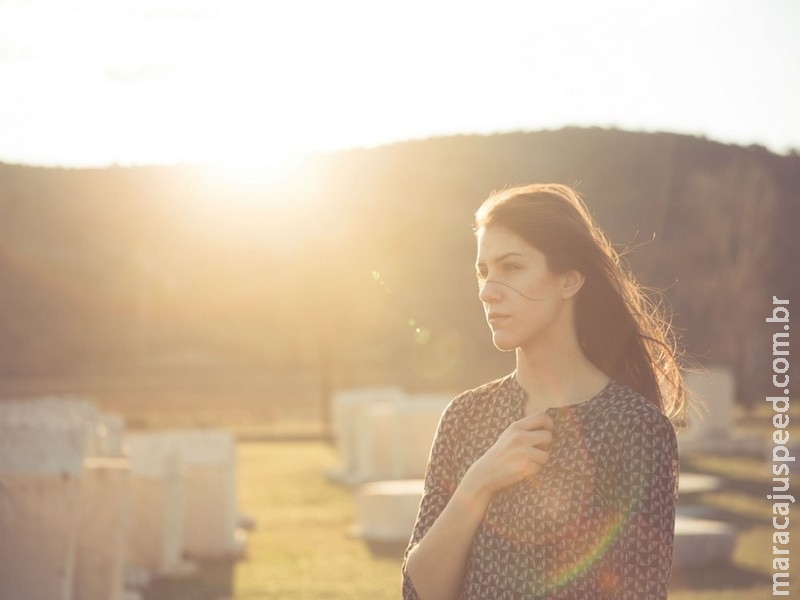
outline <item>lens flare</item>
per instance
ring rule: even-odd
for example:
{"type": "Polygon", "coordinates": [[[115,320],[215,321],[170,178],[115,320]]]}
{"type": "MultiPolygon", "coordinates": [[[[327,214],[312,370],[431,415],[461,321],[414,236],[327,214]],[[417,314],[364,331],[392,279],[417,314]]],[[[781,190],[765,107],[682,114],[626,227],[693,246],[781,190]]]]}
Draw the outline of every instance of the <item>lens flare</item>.
{"type": "MultiPolygon", "coordinates": [[[[548,575],[548,579],[541,583],[543,593],[550,594],[565,587],[597,566],[637,514],[647,483],[643,482],[635,489],[626,491],[627,499],[625,504],[609,511],[605,518],[588,522],[575,515],[569,522],[557,523],[553,536],[554,550],[571,543],[570,549],[574,550],[574,542],[564,532],[571,530],[586,532],[590,527],[594,534],[590,542],[586,542],[578,555],[567,563],[561,562],[558,569],[548,575]]],[[[521,504],[535,495],[535,489],[542,477],[577,477],[586,476],[589,481],[580,489],[591,490],[591,477],[588,473],[580,474],[558,470],[557,464],[549,463],[538,477],[527,480],[520,485],[514,493],[518,493],[521,504]]],[[[594,456],[572,414],[562,414],[563,431],[555,434],[563,441],[568,440],[569,445],[580,445],[585,463],[590,465],[594,456]]],[[[536,540],[526,539],[526,532],[510,530],[501,522],[492,520],[489,512],[486,524],[492,532],[517,545],[523,546],[535,544],[536,540]]],[[[617,575],[610,570],[599,574],[598,584],[612,596],[618,581],[617,575]]],[[[586,501],[597,501],[592,497],[586,501]]],[[[555,449],[556,440],[551,450],[555,449]]]]}

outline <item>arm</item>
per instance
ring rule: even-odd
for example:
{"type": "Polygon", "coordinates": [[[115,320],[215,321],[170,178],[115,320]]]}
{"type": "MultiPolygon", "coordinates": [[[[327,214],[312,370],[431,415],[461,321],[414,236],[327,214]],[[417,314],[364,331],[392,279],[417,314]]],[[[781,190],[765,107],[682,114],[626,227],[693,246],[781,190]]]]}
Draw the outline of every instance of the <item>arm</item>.
{"type": "Polygon", "coordinates": [[[653,413],[639,418],[632,426],[625,428],[624,449],[618,454],[611,493],[613,512],[620,531],[609,549],[605,563],[607,567],[601,585],[613,600],[638,600],[642,598],[666,600],[672,563],[678,470],[677,444],[672,426],[663,415],[653,413]]]}
{"type": "Polygon", "coordinates": [[[551,441],[552,422],[544,413],[516,421],[504,431],[492,447],[471,465],[460,482],[455,485],[454,464],[446,440],[452,439],[451,425],[446,414],[442,421],[433,447],[426,477],[425,491],[409,548],[406,553],[403,572],[403,591],[405,600],[443,600],[457,598],[460,592],[474,537],[482,521],[493,494],[539,472],[550,456],[544,449],[551,441]],[[454,488],[452,494],[447,491],[454,488]]]}
{"type": "Polygon", "coordinates": [[[409,581],[404,583],[404,590],[410,583],[416,594],[403,597],[409,598],[440,599],[457,598],[463,582],[465,570],[474,537],[481,523],[491,498],[491,494],[462,482],[423,538],[408,550],[405,563],[406,576],[409,581]]]}

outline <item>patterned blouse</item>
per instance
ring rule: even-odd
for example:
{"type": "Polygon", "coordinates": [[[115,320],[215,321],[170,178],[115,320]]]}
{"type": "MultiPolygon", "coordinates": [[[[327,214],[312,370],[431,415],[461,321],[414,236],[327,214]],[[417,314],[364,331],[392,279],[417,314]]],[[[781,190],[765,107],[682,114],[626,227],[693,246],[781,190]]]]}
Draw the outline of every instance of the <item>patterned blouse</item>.
{"type": "MultiPolygon", "coordinates": [[[[678,473],[677,446],[673,426],[658,408],[633,390],[612,380],[601,392],[586,402],[546,410],[555,425],[549,460],[536,479],[528,479],[494,495],[474,539],[463,584],[461,600],[567,599],[572,600],[666,600],[672,560],[678,473]]],[[[511,423],[524,417],[526,396],[513,374],[457,396],[442,416],[427,468],[423,498],[406,555],[429,530],[471,464],[485,452],[511,423]]],[[[404,600],[419,600],[404,564],[402,589],[404,600]]]]}

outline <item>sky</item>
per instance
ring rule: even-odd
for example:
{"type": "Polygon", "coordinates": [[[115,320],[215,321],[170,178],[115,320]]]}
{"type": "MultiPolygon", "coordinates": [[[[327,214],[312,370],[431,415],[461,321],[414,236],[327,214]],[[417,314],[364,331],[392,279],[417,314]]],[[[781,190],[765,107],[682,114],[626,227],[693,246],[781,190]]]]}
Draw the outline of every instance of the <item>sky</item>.
{"type": "Polygon", "coordinates": [[[789,0],[637,0],[541,2],[534,0],[152,0],[0,0],[0,162],[40,165],[87,166],[192,163],[266,165],[294,153],[376,145],[442,135],[552,129],[568,126],[595,126],[691,134],[740,145],[758,144],[781,154],[800,147],[800,2],[789,0]]]}

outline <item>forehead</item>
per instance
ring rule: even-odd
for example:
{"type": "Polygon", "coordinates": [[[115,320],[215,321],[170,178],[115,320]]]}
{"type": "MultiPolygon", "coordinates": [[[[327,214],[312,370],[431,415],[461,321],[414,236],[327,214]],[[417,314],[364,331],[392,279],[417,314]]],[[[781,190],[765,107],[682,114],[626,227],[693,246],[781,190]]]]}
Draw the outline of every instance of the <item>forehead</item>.
{"type": "Polygon", "coordinates": [[[504,258],[510,254],[533,258],[544,258],[543,254],[536,248],[527,243],[523,238],[504,228],[498,227],[481,228],[477,234],[477,256],[476,263],[481,264],[486,264],[504,258]]]}

